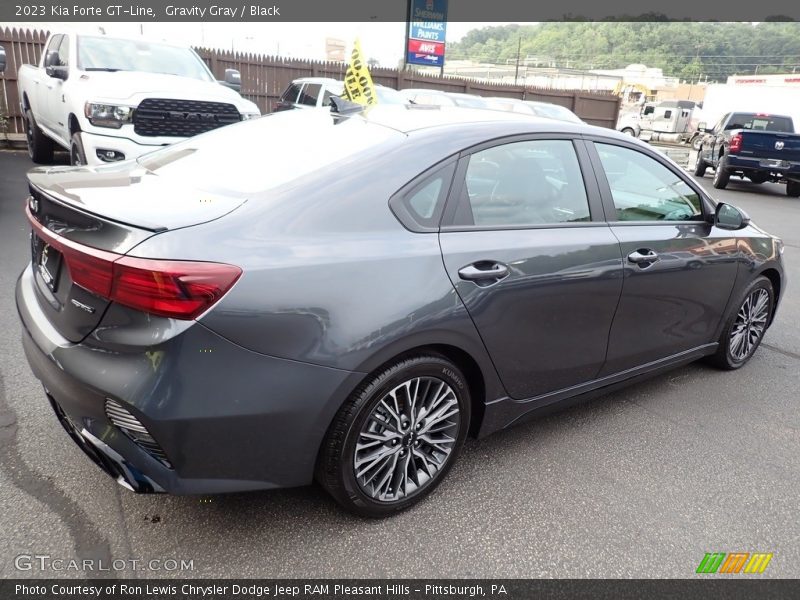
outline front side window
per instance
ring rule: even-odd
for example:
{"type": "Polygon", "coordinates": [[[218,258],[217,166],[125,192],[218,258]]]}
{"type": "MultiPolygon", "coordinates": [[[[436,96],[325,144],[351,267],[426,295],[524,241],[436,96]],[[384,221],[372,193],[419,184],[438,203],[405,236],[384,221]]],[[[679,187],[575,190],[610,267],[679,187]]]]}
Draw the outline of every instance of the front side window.
{"type": "Polygon", "coordinates": [[[616,212],[616,221],[678,221],[702,219],[702,204],[699,195],[678,175],[656,160],[638,151],[618,146],[595,143],[610,188],[616,212]]]}
{"type": "Polygon", "coordinates": [[[466,173],[465,190],[454,224],[481,227],[519,227],[589,221],[590,215],[587,196],[578,160],[572,142],[568,140],[534,140],[511,143],[493,147],[471,155],[466,173]]]}
{"type": "Polygon", "coordinates": [[[59,58],[59,66],[69,66],[69,36],[64,35],[60,44],[58,48],[59,58]]]}
{"type": "Polygon", "coordinates": [[[296,103],[300,92],[300,85],[295,83],[291,83],[286,89],[281,96],[281,101],[288,103],[296,103]]]}
{"type": "MultiPolygon", "coordinates": [[[[54,35],[50,40],[47,46],[45,53],[45,59],[46,61],[51,52],[57,52],[64,36],[62,35],[54,35]]],[[[56,66],[55,64],[50,66],[56,66]]]]}
{"type": "Polygon", "coordinates": [[[300,104],[308,106],[317,106],[317,100],[320,94],[322,85],[316,84],[309,83],[309,84],[304,85],[297,101],[300,104]]]}

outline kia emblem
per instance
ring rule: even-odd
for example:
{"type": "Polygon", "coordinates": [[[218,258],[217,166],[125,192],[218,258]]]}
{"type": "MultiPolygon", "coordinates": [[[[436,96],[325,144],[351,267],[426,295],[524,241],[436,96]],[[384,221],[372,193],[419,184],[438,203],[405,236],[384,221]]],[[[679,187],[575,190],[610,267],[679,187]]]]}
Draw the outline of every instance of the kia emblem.
{"type": "Polygon", "coordinates": [[[775,144],[775,149],[778,150],[782,150],[784,147],[784,142],[782,141],[776,141],[775,144]]]}

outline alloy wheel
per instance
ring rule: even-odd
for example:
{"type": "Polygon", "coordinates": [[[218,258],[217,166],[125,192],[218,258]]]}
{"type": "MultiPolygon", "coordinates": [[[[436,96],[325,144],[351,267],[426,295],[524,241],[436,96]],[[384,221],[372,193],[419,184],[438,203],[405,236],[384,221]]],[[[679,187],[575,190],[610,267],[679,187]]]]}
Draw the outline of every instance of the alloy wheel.
{"type": "Polygon", "coordinates": [[[364,423],[357,439],[353,466],[356,479],[362,492],[379,502],[394,502],[416,494],[433,482],[450,457],[457,440],[460,426],[460,411],[457,397],[452,387],[443,380],[432,377],[415,377],[396,386],[379,400],[364,423]]]}
{"type": "Polygon", "coordinates": [[[758,288],[748,295],[738,312],[733,326],[731,330],[729,345],[731,356],[737,361],[743,361],[754,351],[765,331],[769,314],[770,295],[764,288],[758,288]]]}

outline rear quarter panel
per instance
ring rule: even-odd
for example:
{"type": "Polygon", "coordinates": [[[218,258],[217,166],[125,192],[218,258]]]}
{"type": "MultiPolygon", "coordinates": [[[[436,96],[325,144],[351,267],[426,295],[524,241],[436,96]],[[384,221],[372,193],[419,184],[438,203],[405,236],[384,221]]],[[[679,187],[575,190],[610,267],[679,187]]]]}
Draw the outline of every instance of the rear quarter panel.
{"type": "Polygon", "coordinates": [[[415,144],[393,143],[369,155],[350,158],[307,178],[250,198],[245,206],[224,218],[204,225],[158,234],[130,252],[136,256],[218,261],[238,265],[245,271],[235,286],[213,309],[199,319],[202,324],[235,343],[262,354],[346,370],[367,373],[409,349],[432,344],[448,344],[466,351],[480,366],[490,398],[504,395],[480,338],[446,274],[436,233],[413,233],[405,229],[392,214],[387,203],[392,194],[439,159],[444,160],[461,142],[452,139],[444,148],[437,137],[422,137],[415,144]]]}

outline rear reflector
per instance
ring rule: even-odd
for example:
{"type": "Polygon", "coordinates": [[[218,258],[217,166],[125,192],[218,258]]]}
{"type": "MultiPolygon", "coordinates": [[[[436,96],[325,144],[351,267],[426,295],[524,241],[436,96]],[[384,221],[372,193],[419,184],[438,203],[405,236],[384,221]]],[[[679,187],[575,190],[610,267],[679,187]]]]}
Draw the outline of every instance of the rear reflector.
{"type": "Polygon", "coordinates": [[[26,207],[28,218],[37,235],[61,253],[74,283],[91,292],[112,301],[147,313],[170,318],[189,320],[196,318],[216,303],[233,285],[242,274],[240,267],[219,263],[166,260],[130,257],[82,245],[55,234],[38,222],[26,207]]]}

